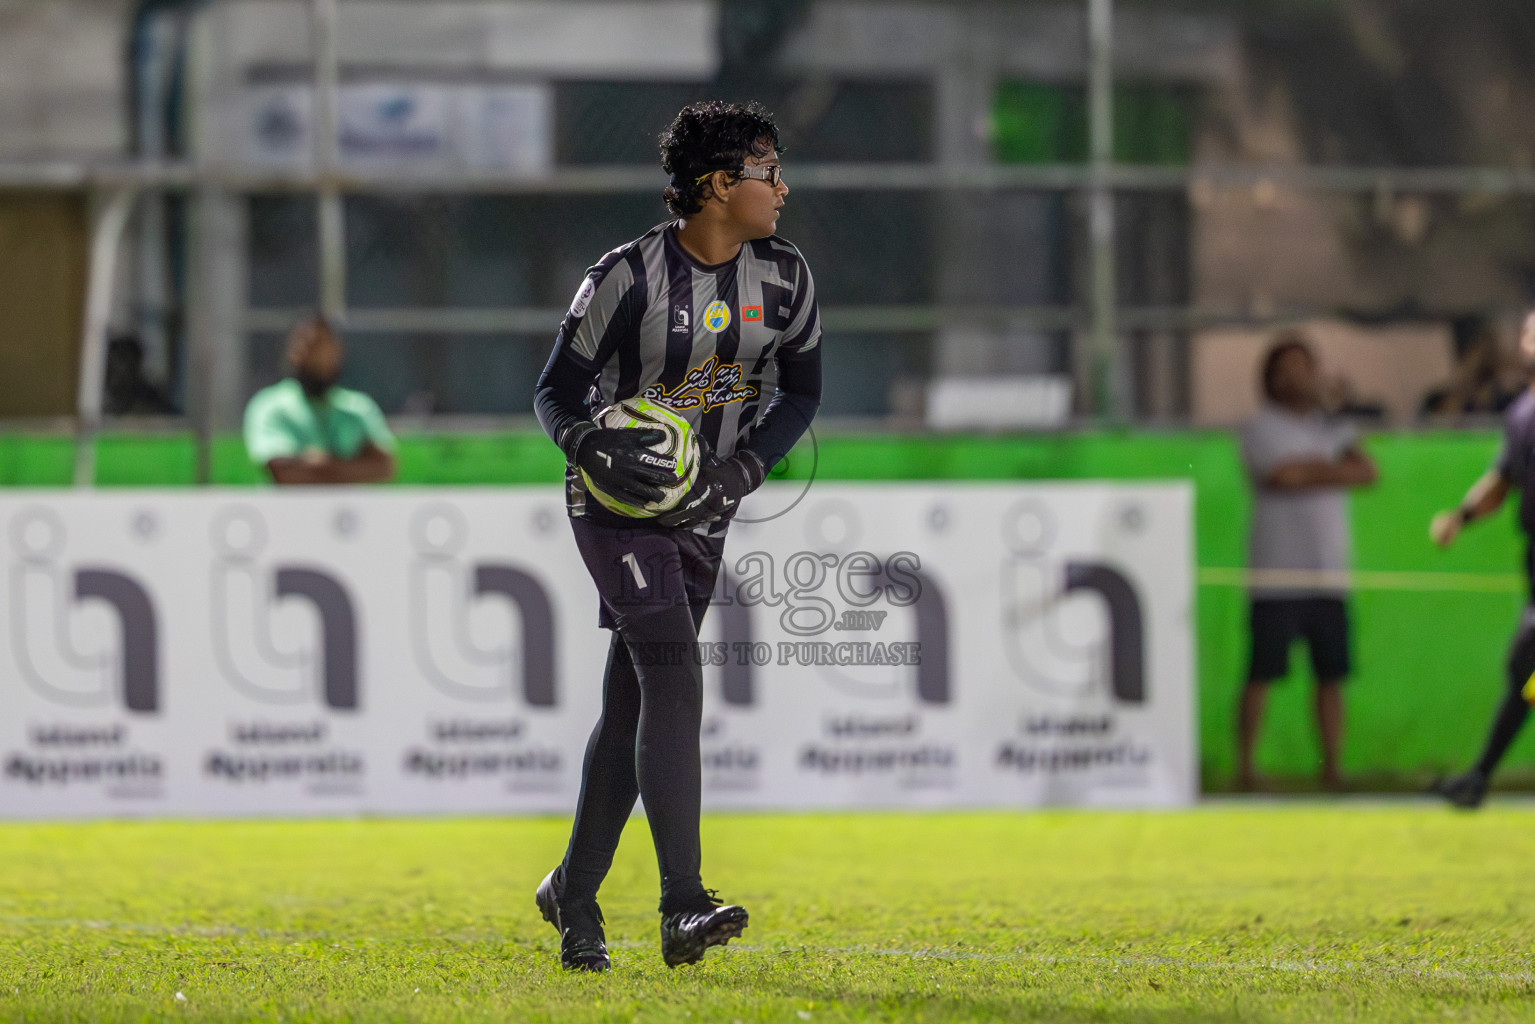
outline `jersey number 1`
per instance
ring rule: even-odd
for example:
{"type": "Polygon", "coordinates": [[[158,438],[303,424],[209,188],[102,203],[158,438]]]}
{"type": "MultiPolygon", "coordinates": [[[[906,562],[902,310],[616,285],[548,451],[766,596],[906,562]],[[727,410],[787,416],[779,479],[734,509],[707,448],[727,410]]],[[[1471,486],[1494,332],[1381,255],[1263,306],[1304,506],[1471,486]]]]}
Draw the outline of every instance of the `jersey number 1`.
{"type": "Polygon", "coordinates": [[[644,578],[633,551],[624,554],[621,559],[623,563],[627,564],[638,587],[642,589],[646,589],[648,585],[644,578]]]}

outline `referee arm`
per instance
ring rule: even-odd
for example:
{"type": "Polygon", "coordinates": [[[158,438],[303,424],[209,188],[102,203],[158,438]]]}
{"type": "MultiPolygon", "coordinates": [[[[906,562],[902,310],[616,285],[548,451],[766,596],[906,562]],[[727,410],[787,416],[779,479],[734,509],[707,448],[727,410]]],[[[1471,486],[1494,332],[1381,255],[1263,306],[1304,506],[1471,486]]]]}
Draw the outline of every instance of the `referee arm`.
{"type": "Polygon", "coordinates": [[[1457,508],[1440,512],[1433,517],[1430,526],[1430,536],[1434,543],[1443,548],[1449,548],[1464,526],[1473,521],[1491,515],[1499,509],[1510,491],[1510,482],[1499,469],[1494,468],[1486,473],[1471,486],[1462,502],[1457,508]]]}

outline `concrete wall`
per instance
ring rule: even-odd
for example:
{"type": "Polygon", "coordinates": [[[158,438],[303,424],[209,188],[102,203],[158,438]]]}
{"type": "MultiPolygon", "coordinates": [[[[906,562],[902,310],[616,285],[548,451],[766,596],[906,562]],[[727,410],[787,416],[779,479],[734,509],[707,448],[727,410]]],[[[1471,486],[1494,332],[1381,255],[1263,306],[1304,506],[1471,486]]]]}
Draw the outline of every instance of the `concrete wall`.
{"type": "MultiPolygon", "coordinates": [[[[125,156],[128,142],[126,55],[132,0],[0,0],[0,161],[111,161],[125,156]]],[[[75,407],[80,323],[84,298],[88,203],[83,193],[0,192],[0,375],[0,416],[68,416],[75,407]]]]}
{"type": "MultiPolygon", "coordinates": [[[[1364,327],[1333,320],[1316,320],[1297,324],[1316,351],[1324,378],[1332,388],[1345,385],[1352,401],[1381,407],[1387,423],[1408,424],[1417,416],[1426,393],[1447,381],[1452,371],[1451,328],[1446,324],[1407,324],[1379,327],[1364,327]]],[[[1267,329],[1234,327],[1197,332],[1192,341],[1192,419],[1200,426],[1234,426],[1256,413],[1260,405],[1260,368],[1276,332],[1267,329]]]]}
{"type": "Polygon", "coordinates": [[[0,117],[0,160],[31,159],[93,159],[121,156],[127,144],[125,59],[132,0],[0,0],[0,117]]]}

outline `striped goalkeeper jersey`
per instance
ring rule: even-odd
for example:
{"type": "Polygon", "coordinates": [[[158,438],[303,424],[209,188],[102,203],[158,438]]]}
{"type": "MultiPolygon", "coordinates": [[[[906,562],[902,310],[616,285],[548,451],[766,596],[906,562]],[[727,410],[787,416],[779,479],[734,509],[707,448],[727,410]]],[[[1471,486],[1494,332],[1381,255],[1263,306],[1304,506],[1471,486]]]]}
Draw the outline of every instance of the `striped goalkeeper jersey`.
{"type": "MultiPolygon", "coordinates": [[[[570,425],[621,399],[639,396],[663,403],[687,419],[699,437],[723,458],[742,447],[751,448],[771,469],[807,427],[820,397],[820,321],[810,271],[796,247],[777,236],[746,242],[733,260],[712,267],[698,263],[679,244],[671,221],[614,250],[588,271],[558,332],[553,353],[539,383],[536,406],[542,424],[555,442],[570,425]]],[[[594,501],[588,506],[579,473],[566,471],[570,514],[606,518],[594,501]]]]}

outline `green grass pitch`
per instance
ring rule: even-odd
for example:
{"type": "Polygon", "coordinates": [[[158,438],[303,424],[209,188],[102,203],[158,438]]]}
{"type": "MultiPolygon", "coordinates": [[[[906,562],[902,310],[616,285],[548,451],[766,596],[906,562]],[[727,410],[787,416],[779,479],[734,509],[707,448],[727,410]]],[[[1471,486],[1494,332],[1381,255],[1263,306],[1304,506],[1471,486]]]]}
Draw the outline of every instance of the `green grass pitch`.
{"type": "Polygon", "coordinates": [[[1425,803],[1215,803],[1191,811],[706,816],[706,879],[753,913],[745,938],[691,968],[665,969],[656,950],[656,872],[643,821],[632,822],[603,896],[615,968],[608,977],[567,976],[556,967],[557,938],[533,908],[532,889],[561,853],[567,822],[551,819],[498,819],[115,823],[0,826],[0,1020],[13,1021],[279,1020],[792,1022],[857,1020],[1242,1021],[1360,1021],[1535,1020],[1535,806],[1507,802],[1470,816],[1425,803]]]}

